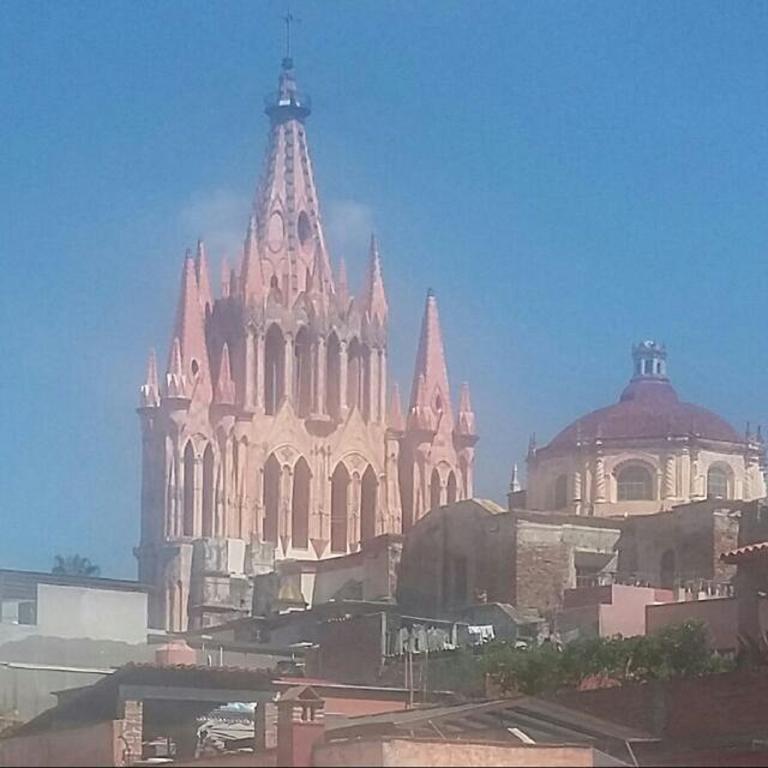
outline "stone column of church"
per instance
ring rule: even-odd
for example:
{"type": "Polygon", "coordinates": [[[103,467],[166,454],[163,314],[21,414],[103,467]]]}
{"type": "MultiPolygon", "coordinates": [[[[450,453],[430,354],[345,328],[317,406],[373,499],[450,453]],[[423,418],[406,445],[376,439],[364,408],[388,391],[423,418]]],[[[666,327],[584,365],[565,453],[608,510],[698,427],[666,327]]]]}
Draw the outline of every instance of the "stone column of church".
{"type": "Polygon", "coordinates": [[[386,419],[386,404],[387,382],[387,357],[386,348],[379,349],[379,368],[378,391],[377,401],[378,403],[378,423],[384,423],[386,419]]]}
{"type": "Polygon", "coordinates": [[[458,461],[457,496],[459,500],[473,498],[474,447],[466,447],[461,450],[457,457],[458,461]],[[466,471],[466,476],[462,471],[463,466],[466,471]],[[462,487],[466,484],[466,488],[462,487]]]}
{"type": "Polygon", "coordinates": [[[387,518],[388,532],[395,533],[402,529],[397,524],[398,511],[399,505],[397,501],[399,493],[399,469],[398,465],[399,453],[399,442],[395,437],[388,435],[385,444],[385,467],[384,500],[387,518]]]}
{"type": "Polygon", "coordinates": [[[259,330],[255,334],[256,348],[255,405],[257,411],[261,413],[264,409],[265,377],[265,368],[264,359],[265,361],[264,347],[265,341],[263,332],[259,330]]]}
{"type": "Polygon", "coordinates": [[[752,483],[759,470],[759,460],[753,455],[748,455],[745,459],[745,467],[742,488],[738,490],[737,483],[737,479],[734,472],[734,498],[742,498],[745,500],[751,500],[755,494],[755,488],[759,487],[758,483],[752,483]],[[741,489],[741,494],[738,493],[741,489]]]}
{"type": "Polygon", "coordinates": [[[238,537],[243,539],[249,529],[248,515],[246,482],[248,461],[249,446],[241,441],[239,447],[238,460],[237,497],[238,537]]]}
{"type": "Polygon", "coordinates": [[[369,423],[378,423],[378,400],[377,396],[378,390],[378,356],[376,348],[371,348],[369,354],[369,370],[368,391],[369,413],[369,423]]]}
{"type": "Polygon", "coordinates": [[[377,476],[375,516],[374,534],[377,536],[388,532],[387,518],[388,519],[386,500],[386,473],[385,472],[377,476]]]}
{"type": "Polygon", "coordinates": [[[326,369],[326,350],[325,338],[321,336],[317,339],[316,352],[316,376],[315,399],[313,410],[316,415],[323,415],[325,412],[326,392],[326,381],[325,377],[326,369]]]}
{"type": "Polygon", "coordinates": [[[663,499],[670,499],[675,497],[675,456],[672,454],[667,454],[664,461],[664,472],[663,499]]]}
{"type": "Polygon", "coordinates": [[[285,485],[284,486],[284,535],[290,546],[290,542],[292,538],[292,518],[293,496],[293,482],[294,472],[292,467],[286,467],[284,470],[285,485]]]}
{"type": "Polygon", "coordinates": [[[223,528],[222,535],[226,537],[231,536],[233,529],[233,523],[232,519],[233,511],[233,507],[234,487],[235,483],[233,462],[234,440],[225,438],[224,443],[225,460],[224,465],[223,500],[223,528]]]}
{"type": "Polygon", "coordinates": [[[594,472],[593,468],[589,462],[585,460],[584,481],[584,494],[587,514],[594,514],[594,510],[593,506],[594,500],[594,472]]]}
{"type": "Polygon", "coordinates": [[[698,452],[696,449],[691,452],[691,472],[690,495],[692,499],[700,499],[704,497],[702,486],[702,478],[699,477],[699,472],[700,466],[698,452]]]}
{"type": "Polygon", "coordinates": [[[680,489],[680,496],[687,501],[690,495],[691,479],[692,475],[691,470],[691,459],[689,447],[684,447],[681,452],[680,459],[680,475],[678,484],[680,489]]]}
{"type": "Polygon", "coordinates": [[[573,478],[572,501],[574,514],[581,514],[582,498],[582,475],[581,471],[577,469],[574,473],[573,478]]]}
{"type": "Polygon", "coordinates": [[[285,334],[284,353],[284,395],[288,401],[292,403],[295,409],[298,404],[294,402],[293,384],[294,366],[294,338],[291,332],[285,334]]]}
{"type": "Polygon", "coordinates": [[[243,528],[240,536],[247,541],[257,529],[257,503],[259,498],[258,489],[259,472],[254,470],[257,446],[248,443],[245,450],[247,458],[243,467],[243,528]]]}
{"type": "Polygon", "coordinates": [[[733,498],[739,499],[750,500],[751,496],[750,469],[749,459],[745,459],[744,473],[741,483],[739,483],[739,479],[734,472],[733,479],[733,498]]]}
{"type": "Polygon", "coordinates": [[[598,454],[595,460],[595,503],[602,503],[606,502],[606,483],[604,459],[602,455],[598,454]]]}
{"type": "Polygon", "coordinates": [[[225,455],[223,451],[219,450],[215,468],[214,495],[213,503],[214,505],[213,534],[216,538],[223,536],[224,492],[225,455]]]}
{"type": "Polygon", "coordinates": [[[244,392],[244,405],[247,410],[254,406],[254,339],[252,330],[248,329],[246,334],[245,343],[245,363],[244,392]]]}
{"type": "Polygon", "coordinates": [[[202,532],[202,485],[203,463],[202,455],[196,453],[194,459],[194,468],[193,491],[194,496],[193,515],[193,535],[198,538],[202,532]]]}
{"type": "Polygon", "coordinates": [[[319,494],[318,498],[321,505],[318,523],[318,538],[326,541],[330,540],[331,493],[331,449],[330,445],[321,446],[320,459],[320,469],[318,479],[319,494]]]}
{"type": "Polygon", "coordinates": [[[254,508],[253,535],[259,542],[263,541],[264,517],[264,469],[263,452],[261,452],[258,461],[258,465],[253,474],[255,474],[255,499],[254,508]]]}
{"type": "Polygon", "coordinates": [[[348,383],[348,362],[347,341],[343,339],[340,343],[339,358],[340,356],[339,391],[339,407],[340,415],[342,419],[346,418],[348,411],[348,395],[347,391],[348,383]]]}
{"type": "Polygon", "coordinates": [[[348,547],[349,551],[355,551],[360,541],[360,495],[361,481],[359,472],[355,471],[352,476],[348,498],[348,547]]]}
{"type": "Polygon", "coordinates": [[[167,447],[166,468],[167,482],[165,490],[165,533],[166,537],[171,538],[176,536],[176,526],[177,506],[176,501],[178,482],[178,470],[175,450],[171,446],[170,451],[167,447]]]}
{"type": "Polygon", "coordinates": [[[428,508],[428,490],[429,464],[423,448],[418,448],[416,452],[416,469],[418,482],[414,484],[415,494],[414,517],[414,523],[423,517],[428,508]]]}

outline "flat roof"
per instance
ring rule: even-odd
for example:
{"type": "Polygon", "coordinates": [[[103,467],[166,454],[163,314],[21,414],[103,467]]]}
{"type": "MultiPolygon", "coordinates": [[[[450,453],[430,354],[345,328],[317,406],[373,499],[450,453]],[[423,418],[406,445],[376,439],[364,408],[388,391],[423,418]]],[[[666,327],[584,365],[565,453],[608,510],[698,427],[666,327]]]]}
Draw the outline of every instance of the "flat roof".
{"type": "Polygon", "coordinates": [[[0,568],[0,586],[5,582],[16,582],[23,581],[29,583],[41,583],[62,586],[75,586],[99,589],[122,591],[149,592],[151,586],[132,580],[116,579],[92,576],[67,575],[45,572],[0,568]]]}

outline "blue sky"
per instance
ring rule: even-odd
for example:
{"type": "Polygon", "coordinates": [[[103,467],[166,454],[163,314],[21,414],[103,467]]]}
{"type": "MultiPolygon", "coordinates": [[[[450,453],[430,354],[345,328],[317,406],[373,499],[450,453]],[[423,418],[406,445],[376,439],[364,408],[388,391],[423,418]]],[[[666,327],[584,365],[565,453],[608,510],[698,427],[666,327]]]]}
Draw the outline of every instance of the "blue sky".
{"type": "MultiPolygon", "coordinates": [[[[462,380],[470,380],[481,433],[477,454],[477,494],[502,500],[512,462],[522,462],[531,431],[545,441],[579,414],[615,400],[630,372],[630,344],[646,336],[667,342],[672,380],[684,398],[715,409],[740,428],[765,419],[768,396],[764,382],[768,343],[763,314],[768,285],[768,4],[744,2],[454,2],[296,1],[295,57],[300,85],[314,96],[308,131],[334,259],[344,253],[354,283],[362,278],[368,229],[378,232],[391,309],[391,371],[405,389],[409,383],[426,287],[438,293],[454,397],[462,380]]],[[[79,552],[99,562],[107,575],[132,577],[138,528],[140,439],[134,407],[148,347],[156,344],[165,360],[183,252],[200,234],[207,238],[214,263],[241,237],[267,137],[261,97],[274,86],[282,53],[281,2],[24,2],[5,2],[0,20],[0,406],[4,436],[0,448],[0,566],[47,569],[55,553],[79,552]]]]}

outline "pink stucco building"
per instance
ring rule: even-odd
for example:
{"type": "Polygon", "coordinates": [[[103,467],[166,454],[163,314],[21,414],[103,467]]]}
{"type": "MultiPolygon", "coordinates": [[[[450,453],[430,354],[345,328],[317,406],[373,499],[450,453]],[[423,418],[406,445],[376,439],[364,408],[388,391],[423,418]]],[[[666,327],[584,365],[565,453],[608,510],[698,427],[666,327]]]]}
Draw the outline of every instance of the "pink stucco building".
{"type": "Polygon", "coordinates": [[[475,424],[468,387],[464,385],[455,411],[449,385],[436,298],[428,292],[409,403],[404,414],[396,386],[390,389],[387,372],[389,308],[377,242],[372,236],[365,285],[352,296],[341,259],[334,270],[324,234],[306,127],[311,101],[297,89],[292,60],[284,59],[277,91],[266,99],[269,133],[264,169],[235,270],[225,269],[220,294],[215,297],[208,274],[208,257],[203,241],[184,259],[176,318],[164,376],[151,353],[139,406],[142,434],[141,542],[137,549],[140,581],[154,586],[150,599],[151,624],[175,630],[211,624],[249,610],[250,575],[271,570],[276,558],[319,559],[357,551],[362,541],[380,534],[402,532],[434,506],[472,496],[475,424]]]}

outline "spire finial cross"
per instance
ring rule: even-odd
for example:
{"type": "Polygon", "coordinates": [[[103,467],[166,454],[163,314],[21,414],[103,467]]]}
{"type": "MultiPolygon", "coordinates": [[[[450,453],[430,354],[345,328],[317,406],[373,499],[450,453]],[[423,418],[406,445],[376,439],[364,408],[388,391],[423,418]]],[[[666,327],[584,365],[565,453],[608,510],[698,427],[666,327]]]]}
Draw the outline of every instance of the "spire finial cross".
{"type": "Polygon", "coordinates": [[[285,16],[282,19],[285,25],[286,39],[285,56],[286,60],[290,60],[291,56],[291,27],[294,22],[298,23],[301,21],[292,14],[288,6],[285,16]]]}

